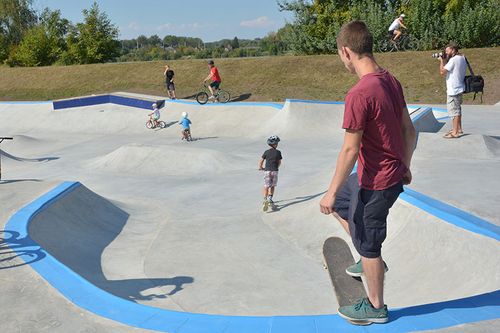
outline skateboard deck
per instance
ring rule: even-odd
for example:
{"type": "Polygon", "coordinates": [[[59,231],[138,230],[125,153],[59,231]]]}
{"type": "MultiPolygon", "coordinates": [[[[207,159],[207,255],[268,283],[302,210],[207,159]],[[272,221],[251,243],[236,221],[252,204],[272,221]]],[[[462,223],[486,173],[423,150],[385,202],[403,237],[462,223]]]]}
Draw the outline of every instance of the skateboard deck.
{"type": "Polygon", "coordinates": [[[329,273],[339,306],[351,305],[361,298],[366,297],[366,292],[361,278],[355,278],[348,275],[345,270],[349,266],[354,264],[355,262],[349,247],[343,239],[336,237],[330,237],[324,242],[323,249],[324,260],[329,273]]]}

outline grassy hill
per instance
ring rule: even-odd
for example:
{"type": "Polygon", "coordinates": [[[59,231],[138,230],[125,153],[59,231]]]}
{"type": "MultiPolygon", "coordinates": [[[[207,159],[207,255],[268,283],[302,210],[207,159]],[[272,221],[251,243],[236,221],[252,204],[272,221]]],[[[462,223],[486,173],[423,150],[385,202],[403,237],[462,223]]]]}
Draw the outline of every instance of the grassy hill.
{"type": "MultiPolygon", "coordinates": [[[[163,73],[163,67],[167,62],[176,73],[175,80],[178,98],[191,98],[201,87],[203,78],[209,73],[205,60],[178,60],[174,61],[137,62],[71,66],[60,66],[29,68],[16,68],[0,67],[0,100],[48,100],[119,91],[125,91],[158,95],[165,95],[163,73]]],[[[287,98],[327,100],[343,100],[346,92],[357,81],[357,77],[348,73],[337,55],[325,55],[321,56],[295,56],[219,59],[215,60],[223,80],[223,88],[230,91],[233,98],[240,96],[239,100],[256,101],[282,101],[287,98]]],[[[406,99],[410,103],[445,103],[445,80],[439,73],[439,61],[430,57],[432,52],[400,52],[400,53],[375,54],[378,63],[393,73],[401,82],[405,90],[406,99]]],[[[494,104],[500,101],[500,47],[494,48],[470,49],[463,50],[477,74],[481,74],[485,79],[484,104],[494,104]]],[[[472,103],[472,95],[468,94],[465,99],[465,103],[472,103]]]]}

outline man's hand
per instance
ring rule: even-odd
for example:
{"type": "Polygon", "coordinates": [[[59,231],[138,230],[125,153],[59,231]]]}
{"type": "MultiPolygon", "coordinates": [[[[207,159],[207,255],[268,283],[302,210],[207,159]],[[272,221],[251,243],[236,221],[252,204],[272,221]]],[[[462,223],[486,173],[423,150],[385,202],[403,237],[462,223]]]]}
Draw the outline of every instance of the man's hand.
{"type": "Polygon", "coordinates": [[[328,215],[333,213],[334,210],[333,209],[335,201],[335,196],[330,194],[327,192],[323,197],[320,202],[320,211],[324,214],[328,215]]]}
{"type": "Polygon", "coordinates": [[[407,185],[411,183],[412,179],[412,174],[410,170],[408,169],[406,173],[403,176],[402,180],[404,185],[407,185]]]}

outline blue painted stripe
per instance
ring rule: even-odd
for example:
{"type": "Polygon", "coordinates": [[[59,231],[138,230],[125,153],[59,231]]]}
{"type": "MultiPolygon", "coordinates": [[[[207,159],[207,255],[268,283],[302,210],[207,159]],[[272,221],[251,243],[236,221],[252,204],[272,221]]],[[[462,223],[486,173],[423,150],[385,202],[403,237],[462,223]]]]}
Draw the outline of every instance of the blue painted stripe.
{"type": "Polygon", "coordinates": [[[452,206],[411,189],[405,186],[405,192],[400,195],[400,198],[425,211],[449,223],[466,230],[485,236],[495,239],[500,241],[500,227],[476,216],[452,206]]]}
{"type": "MultiPolygon", "coordinates": [[[[165,332],[194,333],[204,332],[219,333],[302,333],[306,332],[323,333],[336,331],[347,332],[403,332],[438,329],[467,323],[500,318],[500,290],[484,294],[456,300],[391,310],[389,323],[382,325],[372,325],[368,327],[360,327],[351,325],[337,315],[295,316],[256,317],[211,315],[172,311],[130,302],[101,290],[65,266],[29,238],[28,226],[32,218],[48,207],[51,203],[80,186],[78,182],[65,182],[21,209],[10,218],[5,230],[18,232],[20,236],[29,240],[30,248],[37,248],[47,254],[42,259],[30,264],[35,270],[66,297],[77,305],[98,315],[135,327],[165,332]]],[[[14,247],[14,250],[23,258],[22,252],[27,248],[14,247]]]]}
{"type": "Polygon", "coordinates": [[[292,103],[296,102],[301,103],[319,104],[323,104],[342,105],[346,103],[343,101],[329,101],[315,100],[311,100],[293,99],[286,99],[287,102],[291,102],[292,103]]]}
{"type": "Polygon", "coordinates": [[[50,100],[48,101],[0,101],[0,104],[18,104],[25,105],[42,104],[50,104],[54,102],[50,100]]]}
{"type": "Polygon", "coordinates": [[[202,107],[219,106],[223,105],[230,106],[228,105],[235,106],[257,106],[272,107],[278,109],[282,109],[284,104],[269,102],[231,102],[223,104],[219,103],[209,103],[202,105],[197,102],[198,101],[190,100],[181,100],[175,99],[177,100],[167,100],[166,103],[174,103],[191,105],[204,106],[202,107]]]}

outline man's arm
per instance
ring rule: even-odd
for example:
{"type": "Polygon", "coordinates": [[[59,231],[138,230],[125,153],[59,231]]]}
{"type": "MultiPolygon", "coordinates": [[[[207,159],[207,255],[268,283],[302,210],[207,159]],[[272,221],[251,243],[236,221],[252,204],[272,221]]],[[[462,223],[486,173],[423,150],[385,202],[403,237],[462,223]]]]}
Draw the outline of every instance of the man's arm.
{"type": "Polygon", "coordinates": [[[445,67],[446,63],[445,59],[442,57],[438,58],[440,59],[440,73],[441,75],[445,75],[448,71],[445,67]]]}
{"type": "Polygon", "coordinates": [[[344,138],[344,142],[338,157],[335,172],[327,192],[322,199],[320,203],[320,209],[323,214],[332,214],[336,195],[350,174],[358,158],[363,131],[364,130],[351,130],[347,129],[344,138]]]}
{"type": "Polygon", "coordinates": [[[416,132],[408,112],[406,106],[403,111],[402,122],[402,133],[404,148],[404,158],[403,162],[408,169],[407,173],[403,177],[403,183],[407,185],[407,184],[411,183],[412,177],[410,169],[411,161],[413,153],[415,148],[416,132]]]}
{"type": "Polygon", "coordinates": [[[210,74],[205,78],[204,82],[208,81],[209,80],[213,77],[213,73],[211,71],[210,74]]]}

